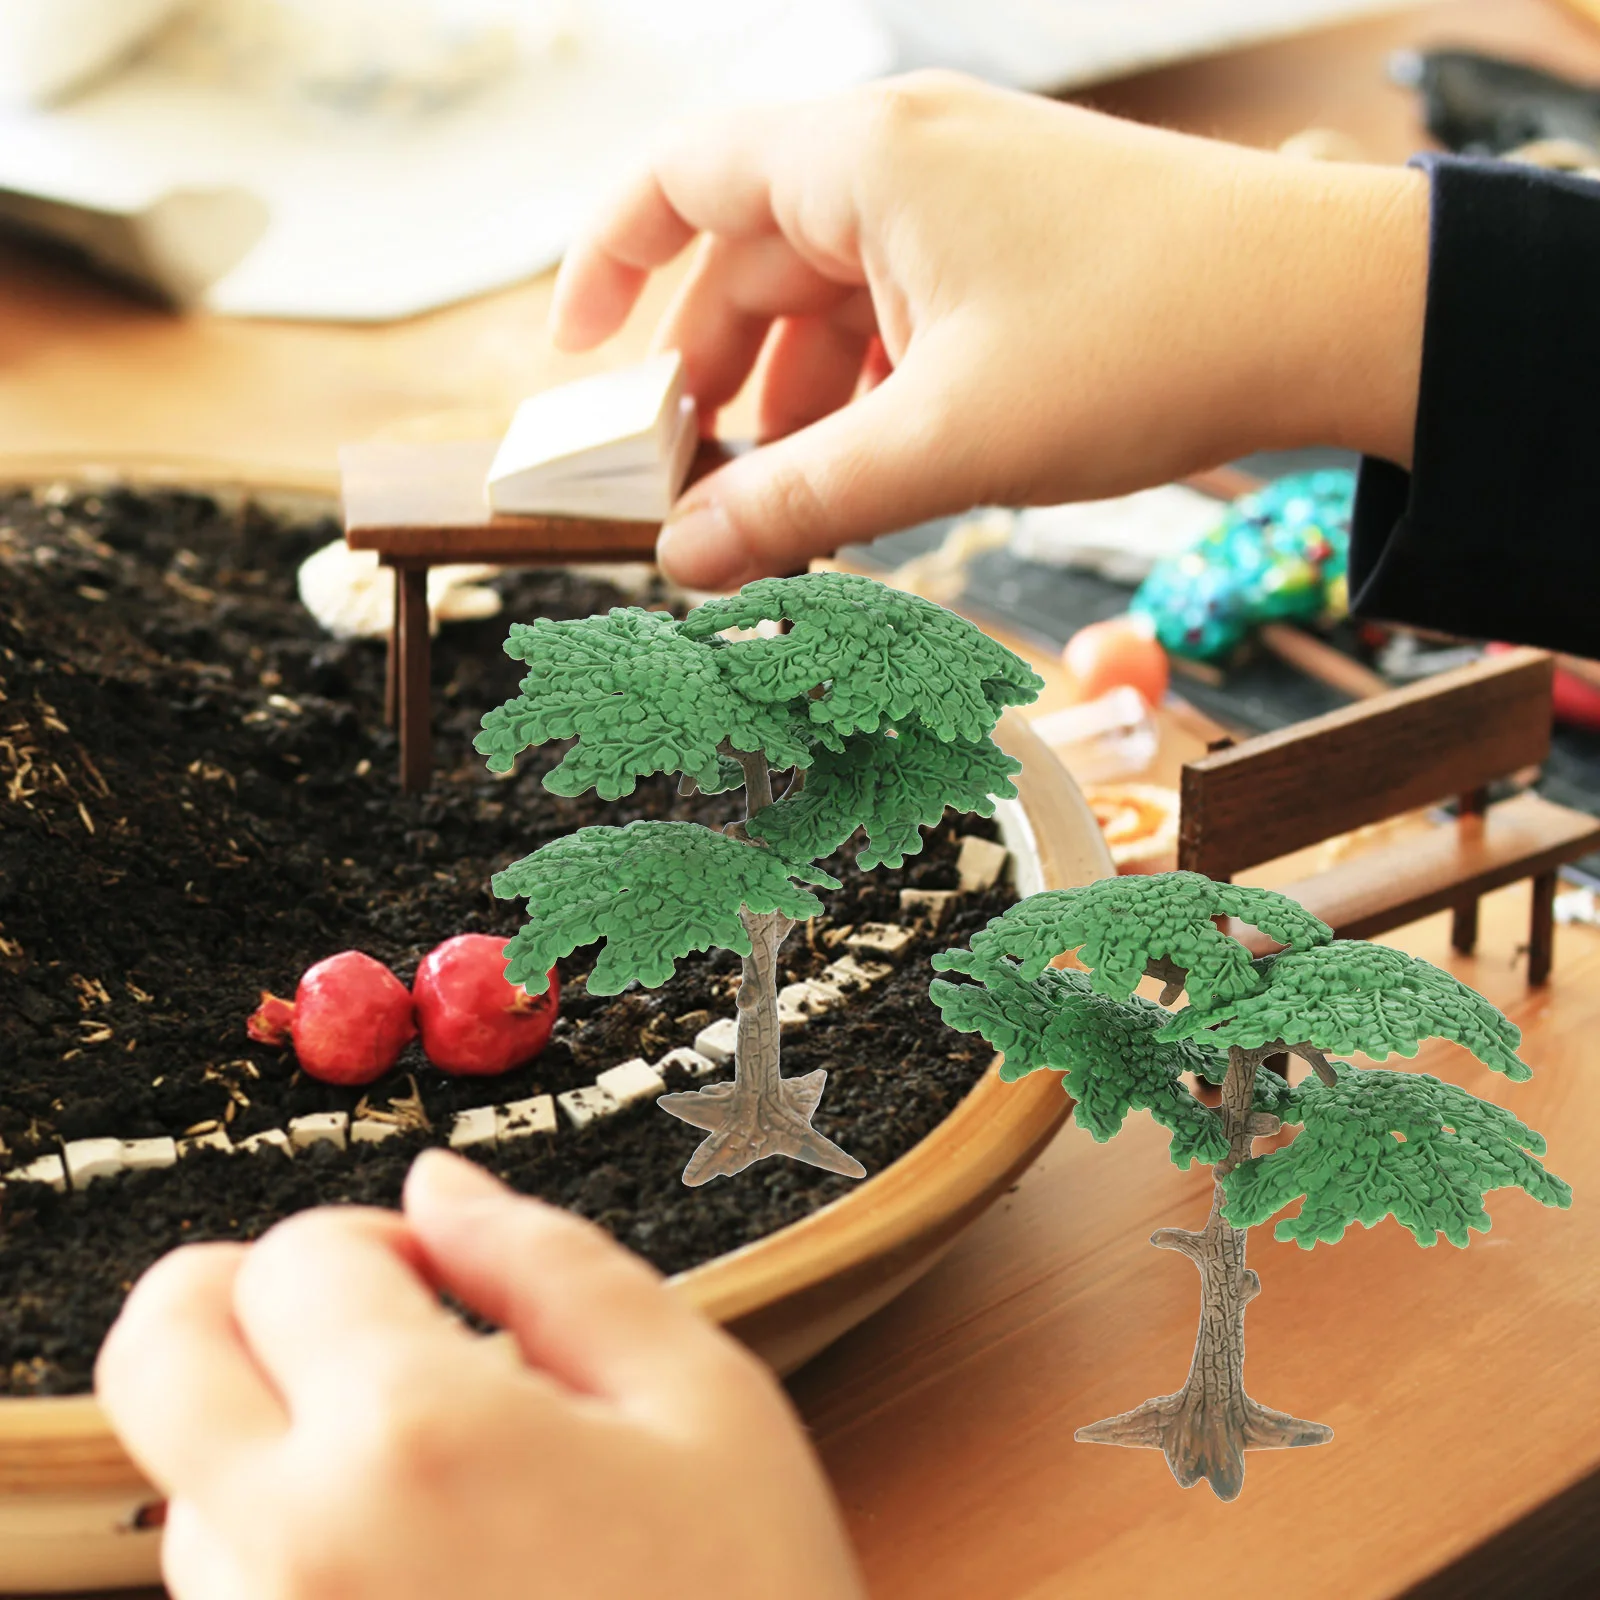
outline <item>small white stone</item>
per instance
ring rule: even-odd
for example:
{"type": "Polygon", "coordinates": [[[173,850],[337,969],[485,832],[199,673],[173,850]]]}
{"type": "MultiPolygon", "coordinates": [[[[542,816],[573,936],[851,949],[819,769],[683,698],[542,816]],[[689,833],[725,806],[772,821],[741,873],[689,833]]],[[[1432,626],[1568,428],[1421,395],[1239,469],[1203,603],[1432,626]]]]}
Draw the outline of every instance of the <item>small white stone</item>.
{"type": "Polygon", "coordinates": [[[236,1146],[237,1151],[247,1154],[255,1154],[268,1149],[277,1150],[286,1155],[292,1155],[292,1148],[288,1134],[283,1129],[267,1129],[238,1142],[236,1146]]]}
{"type": "Polygon", "coordinates": [[[354,1144],[377,1144],[399,1135],[404,1131],[399,1123],[372,1117],[360,1117],[352,1120],[349,1127],[349,1143],[354,1144]]]}
{"type": "Polygon", "coordinates": [[[735,1018],[727,1017],[714,1020],[696,1034],[693,1047],[697,1053],[719,1065],[725,1065],[733,1060],[737,1039],[737,1022],[735,1018]]]}
{"type": "Polygon", "coordinates": [[[901,911],[910,915],[925,917],[932,927],[936,929],[941,926],[951,906],[959,897],[958,892],[951,890],[932,890],[905,888],[900,891],[899,900],[901,911]]]}
{"type": "Polygon", "coordinates": [[[69,1181],[73,1190],[80,1190],[97,1179],[110,1176],[121,1170],[123,1165],[123,1142],[115,1138],[96,1138],[69,1142],[64,1147],[65,1166],[69,1181]]]}
{"type": "Polygon", "coordinates": [[[12,1169],[5,1175],[7,1183],[44,1183],[57,1192],[65,1192],[68,1186],[67,1173],[61,1157],[54,1154],[46,1154],[23,1166],[12,1169]]]}
{"type": "Polygon", "coordinates": [[[203,1134],[188,1136],[177,1141],[177,1153],[180,1160],[188,1157],[203,1149],[214,1149],[229,1153],[233,1151],[234,1147],[226,1131],[220,1128],[216,1128],[203,1134]]]}
{"type": "Polygon", "coordinates": [[[456,1113],[452,1123],[449,1138],[450,1148],[458,1150],[479,1147],[494,1147],[497,1141],[497,1109],[491,1105],[473,1108],[456,1113]]]}
{"type": "Polygon", "coordinates": [[[845,942],[847,949],[856,953],[879,955],[892,958],[902,953],[914,938],[912,930],[892,924],[868,923],[860,926],[845,942]]]}
{"type": "Polygon", "coordinates": [[[558,1095],[556,1099],[575,1129],[582,1129],[597,1120],[616,1113],[620,1108],[614,1097],[596,1084],[572,1090],[558,1095]]]}
{"type": "Polygon", "coordinates": [[[707,1056],[689,1047],[679,1047],[670,1051],[655,1064],[655,1070],[660,1074],[667,1066],[676,1065],[694,1077],[704,1077],[716,1072],[718,1064],[707,1056]]]}
{"type": "Polygon", "coordinates": [[[164,1168],[177,1164],[178,1154],[175,1141],[169,1137],[158,1137],[123,1142],[122,1150],[122,1164],[125,1170],[144,1170],[164,1168]]]}
{"type": "Polygon", "coordinates": [[[595,1084],[615,1099],[621,1107],[658,1097],[665,1089],[665,1082],[649,1063],[640,1058],[635,1058],[596,1075],[595,1084]]]}
{"type": "Polygon", "coordinates": [[[966,892],[978,892],[994,887],[999,881],[1009,859],[1009,851],[999,843],[969,835],[961,837],[957,868],[961,889],[966,892]]]}
{"type": "Polygon", "coordinates": [[[350,1117],[347,1112],[326,1112],[310,1114],[289,1120],[288,1129],[290,1145],[296,1149],[304,1149],[320,1142],[330,1143],[342,1151],[347,1146],[350,1117]]]}
{"type": "Polygon", "coordinates": [[[838,1007],[846,998],[845,992],[837,986],[817,979],[809,979],[783,987],[778,996],[780,1014],[786,1009],[801,1012],[808,1016],[817,1016],[838,1007]]]}
{"type": "Polygon", "coordinates": [[[860,961],[856,957],[847,955],[832,963],[820,975],[823,981],[846,993],[864,991],[891,974],[893,969],[885,963],[860,961]]]}
{"type": "Polygon", "coordinates": [[[557,1131],[554,1097],[547,1095],[541,1095],[508,1103],[496,1109],[496,1127],[498,1141],[503,1144],[507,1141],[534,1135],[550,1135],[557,1131]]]}

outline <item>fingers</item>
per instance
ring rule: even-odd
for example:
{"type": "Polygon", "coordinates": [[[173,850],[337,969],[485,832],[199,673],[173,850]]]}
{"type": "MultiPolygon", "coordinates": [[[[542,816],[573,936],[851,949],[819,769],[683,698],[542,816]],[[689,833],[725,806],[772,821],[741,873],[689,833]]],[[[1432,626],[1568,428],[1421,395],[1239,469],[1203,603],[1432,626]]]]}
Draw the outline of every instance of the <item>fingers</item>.
{"type": "Polygon", "coordinates": [[[212,1244],[187,1247],[162,1259],[141,1278],[104,1343],[96,1367],[96,1393],[128,1451],[161,1489],[179,1488],[210,1500],[232,1491],[231,1470],[262,1445],[278,1441],[288,1426],[284,1407],[246,1345],[235,1319],[232,1296],[245,1252],[244,1246],[212,1244]]]}
{"type": "Polygon", "coordinates": [[[728,1339],[665,1289],[658,1274],[590,1224],[556,1208],[514,1194],[476,1165],[442,1151],[427,1151],[414,1163],[405,1188],[404,1212],[437,1282],[470,1306],[517,1337],[525,1362],[573,1388],[658,1419],[680,1416],[695,1405],[698,1375],[725,1376],[738,1354],[728,1339]]]}
{"type": "Polygon", "coordinates": [[[979,441],[962,430],[953,409],[961,384],[931,349],[919,345],[883,383],[807,427],[739,457],[696,484],[675,508],[658,541],[657,561],[668,576],[690,589],[731,589],[756,577],[800,571],[811,557],[981,501],[984,478],[979,441]]]}
{"type": "Polygon", "coordinates": [[[679,349],[684,359],[686,384],[704,418],[737,395],[755,365],[774,319],[836,313],[849,302],[859,299],[866,311],[865,332],[871,333],[870,303],[856,285],[828,278],[806,262],[787,240],[776,234],[749,240],[705,239],[693,268],[664,317],[653,341],[658,349],[679,349]]]}
{"type": "Polygon", "coordinates": [[[559,348],[588,349],[616,331],[632,309],[651,271],[669,262],[698,233],[738,242],[786,236],[789,246],[825,277],[860,279],[850,183],[851,149],[838,116],[824,116],[814,107],[746,109],[685,124],[664,143],[652,164],[601,211],[569,249],[558,276],[550,314],[551,335],[559,348]],[[826,196],[826,203],[805,205],[802,193],[826,196]],[[790,158],[798,147],[806,151],[803,167],[790,158]]]}
{"type": "Polygon", "coordinates": [[[695,235],[698,229],[679,215],[668,200],[653,169],[631,184],[568,249],[558,272],[549,315],[550,330],[557,347],[576,351],[593,347],[620,327],[636,302],[652,270],[672,260],[695,235]]]}
{"type": "Polygon", "coordinates": [[[672,260],[698,232],[750,238],[773,230],[768,181],[763,163],[771,114],[745,111],[688,125],[667,141],[655,161],[601,211],[568,250],[558,274],[550,314],[550,330],[558,348],[590,349],[619,328],[640,294],[650,272],[672,260]]]}
{"type": "Polygon", "coordinates": [[[265,1584],[252,1585],[245,1577],[238,1552],[233,1544],[219,1536],[195,1503],[184,1497],[170,1501],[161,1544],[162,1577],[172,1600],[248,1600],[252,1593],[261,1594],[265,1584]]]}
{"type": "Polygon", "coordinates": [[[238,1272],[233,1295],[241,1330],[262,1367],[269,1373],[296,1417],[341,1411],[352,1385],[372,1364],[410,1354],[445,1363],[459,1360],[475,1342],[441,1304],[427,1281],[415,1242],[397,1214],[342,1206],[305,1212],[275,1226],[253,1247],[238,1272]]]}
{"type": "Polygon", "coordinates": [[[860,384],[871,338],[870,304],[867,309],[867,327],[851,314],[859,302],[848,301],[827,317],[790,317],[780,323],[770,338],[762,377],[758,416],[758,437],[771,440],[796,431],[848,403],[860,384]]]}

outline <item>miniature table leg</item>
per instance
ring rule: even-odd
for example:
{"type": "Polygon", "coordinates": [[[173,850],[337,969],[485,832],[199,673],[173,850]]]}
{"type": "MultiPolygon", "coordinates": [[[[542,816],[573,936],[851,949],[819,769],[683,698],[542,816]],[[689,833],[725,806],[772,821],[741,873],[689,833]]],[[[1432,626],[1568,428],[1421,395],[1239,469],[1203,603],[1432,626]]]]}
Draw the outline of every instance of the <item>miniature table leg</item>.
{"type": "Polygon", "coordinates": [[[1528,980],[1531,986],[1543,986],[1549,979],[1553,956],[1554,902],[1557,885],[1557,872],[1552,871],[1536,876],[1532,882],[1532,909],[1530,935],[1528,980]]]}
{"type": "Polygon", "coordinates": [[[386,659],[384,716],[386,726],[396,727],[399,711],[400,620],[402,605],[401,598],[403,583],[401,569],[395,566],[392,570],[394,583],[392,612],[387,644],[386,659]]]}
{"type": "MultiPolygon", "coordinates": [[[[1453,908],[1451,944],[1458,953],[1472,954],[1476,946],[1479,926],[1479,912],[1478,901],[1476,897],[1453,908]]],[[[1482,787],[1462,793],[1458,798],[1458,827],[1464,830],[1471,828],[1482,829],[1484,816],[1488,803],[1488,791],[1482,787]]]]}
{"type": "Polygon", "coordinates": [[[398,711],[401,787],[407,792],[420,792],[428,786],[432,771],[431,708],[430,701],[431,645],[429,634],[427,596],[428,567],[397,566],[398,688],[398,711]]]}

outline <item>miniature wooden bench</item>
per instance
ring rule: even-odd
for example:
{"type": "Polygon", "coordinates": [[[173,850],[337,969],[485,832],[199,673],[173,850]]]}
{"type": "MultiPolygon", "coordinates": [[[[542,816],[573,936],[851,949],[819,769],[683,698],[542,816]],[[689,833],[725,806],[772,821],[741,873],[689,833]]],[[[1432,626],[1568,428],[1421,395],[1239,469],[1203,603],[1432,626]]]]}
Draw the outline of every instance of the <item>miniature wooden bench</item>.
{"type": "MultiPolygon", "coordinates": [[[[1465,954],[1475,947],[1480,896],[1524,877],[1534,880],[1528,979],[1535,986],[1547,981],[1552,957],[1554,893],[1558,866],[1600,847],[1600,820],[1526,792],[1491,806],[1485,802],[1490,783],[1545,760],[1550,747],[1553,657],[1522,648],[1214,752],[1185,765],[1182,773],[1178,865],[1219,879],[1370,824],[1456,796],[1460,818],[1353,854],[1329,869],[1281,888],[1346,937],[1369,937],[1446,908],[1453,909],[1452,946],[1465,954]]],[[[1257,930],[1229,929],[1259,954],[1277,947],[1257,930]]]]}
{"type": "MultiPolygon", "coordinates": [[[[498,439],[443,442],[372,442],[344,447],[339,454],[345,538],[349,548],[374,551],[395,572],[395,607],[388,648],[386,717],[399,731],[401,785],[409,793],[426,789],[432,775],[431,668],[427,581],[432,565],[463,563],[536,566],[652,560],[660,523],[579,517],[496,514],[489,511],[484,485],[498,439]]],[[[732,451],[716,441],[703,440],[688,476],[691,483],[727,460],[732,451]]]]}

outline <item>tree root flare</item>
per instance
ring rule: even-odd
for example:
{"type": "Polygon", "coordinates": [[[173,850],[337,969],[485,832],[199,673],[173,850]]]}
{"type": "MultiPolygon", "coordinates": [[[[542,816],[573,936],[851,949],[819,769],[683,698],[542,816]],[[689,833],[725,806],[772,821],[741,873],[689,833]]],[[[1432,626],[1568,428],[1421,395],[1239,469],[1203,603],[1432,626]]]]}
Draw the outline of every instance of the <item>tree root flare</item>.
{"type": "Polygon", "coordinates": [[[799,1077],[779,1080],[776,1097],[737,1080],[662,1096],[656,1103],[671,1115],[709,1132],[684,1169],[683,1183],[696,1187],[720,1176],[732,1176],[757,1161],[781,1155],[849,1177],[864,1178],[866,1168],[809,1124],[820,1100],[827,1075],[823,1069],[799,1077]]]}

